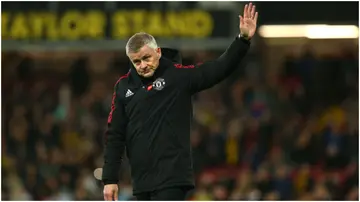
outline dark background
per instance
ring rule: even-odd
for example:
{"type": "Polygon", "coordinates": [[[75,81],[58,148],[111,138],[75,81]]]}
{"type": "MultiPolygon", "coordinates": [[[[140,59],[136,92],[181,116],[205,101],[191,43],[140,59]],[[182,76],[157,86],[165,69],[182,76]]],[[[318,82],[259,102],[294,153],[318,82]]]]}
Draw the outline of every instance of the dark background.
{"type": "MultiPolygon", "coordinates": [[[[358,200],[358,141],[358,39],[338,39],[312,40],[304,38],[290,39],[267,39],[257,35],[252,40],[251,50],[245,60],[229,78],[212,88],[194,96],[194,120],[191,138],[197,187],[187,196],[189,200],[358,200]]],[[[103,136],[109,111],[113,86],[117,79],[128,71],[128,61],[124,49],[126,39],[118,41],[105,40],[67,41],[50,42],[46,40],[34,42],[30,40],[10,41],[9,36],[3,37],[2,44],[2,177],[1,196],[3,200],[102,200],[103,184],[94,178],[94,169],[101,168],[103,161],[103,136]]],[[[219,57],[238,32],[238,14],[242,12],[245,2],[87,2],[2,2],[2,12],[43,11],[61,13],[72,9],[86,11],[90,9],[104,10],[108,13],[123,9],[175,10],[198,9],[214,13],[215,29],[212,36],[201,40],[189,38],[182,40],[175,37],[165,42],[169,44],[176,44],[183,56],[184,65],[210,60],[219,57]],[[182,43],[192,46],[182,47],[182,43]]],[[[259,12],[259,26],[267,24],[320,24],[358,25],[358,2],[255,2],[259,12]]],[[[119,200],[131,200],[132,191],[129,165],[125,157],[121,172],[119,200]]]]}

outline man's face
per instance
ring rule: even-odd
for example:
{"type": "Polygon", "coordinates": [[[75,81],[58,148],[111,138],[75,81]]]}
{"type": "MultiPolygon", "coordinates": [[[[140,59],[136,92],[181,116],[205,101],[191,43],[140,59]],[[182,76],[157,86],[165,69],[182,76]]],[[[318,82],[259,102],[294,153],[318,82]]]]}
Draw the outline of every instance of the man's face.
{"type": "Polygon", "coordinates": [[[154,49],[146,45],[145,44],[138,52],[134,53],[131,52],[127,54],[129,58],[132,62],[136,70],[139,75],[146,78],[149,77],[153,76],[153,75],[159,64],[159,60],[161,56],[161,49],[159,48],[154,49]]]}

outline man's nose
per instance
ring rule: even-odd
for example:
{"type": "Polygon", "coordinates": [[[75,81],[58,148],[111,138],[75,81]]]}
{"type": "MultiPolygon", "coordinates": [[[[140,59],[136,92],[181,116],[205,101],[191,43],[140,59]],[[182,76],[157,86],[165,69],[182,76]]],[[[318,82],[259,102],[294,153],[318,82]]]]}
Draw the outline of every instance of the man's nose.
{"type": "Polygon", "coordinates": [[[140,69],[141,68],[143,69],[147,67],[147,63],[144,61],[142,61],[140,65],[140,69]]]}

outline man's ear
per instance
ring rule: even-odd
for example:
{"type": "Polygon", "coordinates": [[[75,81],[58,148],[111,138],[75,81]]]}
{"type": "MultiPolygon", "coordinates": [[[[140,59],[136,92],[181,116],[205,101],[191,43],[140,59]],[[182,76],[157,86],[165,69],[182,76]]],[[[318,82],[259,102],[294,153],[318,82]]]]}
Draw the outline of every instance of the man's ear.
{"type": "Polygon", "coordinates": [[[159,47],[155,49],[157,50],[156,51],[159,57],[160,58],[162,54],[161,52],[161,48],[159,47]]]}

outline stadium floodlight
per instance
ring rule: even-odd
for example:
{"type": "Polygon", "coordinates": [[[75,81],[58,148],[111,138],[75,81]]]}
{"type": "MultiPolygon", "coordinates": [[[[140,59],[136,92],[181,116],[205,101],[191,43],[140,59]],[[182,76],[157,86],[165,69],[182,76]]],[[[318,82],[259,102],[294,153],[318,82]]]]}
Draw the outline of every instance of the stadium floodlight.
{"type": "Polygon", "coordinates": [[[337,25],[315,24],[311,24],[309,25],[264,25],[259,28],[259,36],[266,38],[298,38],[321,39],[353,39],[358,38],[359,34],[359,30],[357,26],[353,25],[337,25]]]}

